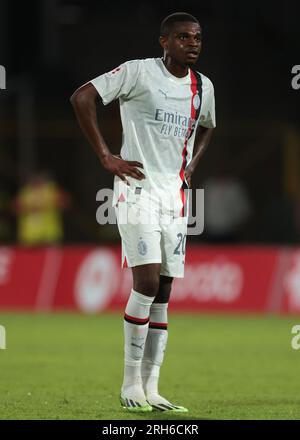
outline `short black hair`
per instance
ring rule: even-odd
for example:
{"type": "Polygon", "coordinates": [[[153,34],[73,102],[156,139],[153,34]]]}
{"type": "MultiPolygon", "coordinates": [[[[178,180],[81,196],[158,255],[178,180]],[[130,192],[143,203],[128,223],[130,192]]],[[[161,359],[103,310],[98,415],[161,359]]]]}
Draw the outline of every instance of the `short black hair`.
{"type": "Polygon", "coordinates": [[[196,23],[200,25],[199,21],[193,15],[183,12],[176,12],[166,17],[162,22],[160,28],[160,36],[168,36],[171,30],[174,23],[177,22],[192,22],[196,23]]]}

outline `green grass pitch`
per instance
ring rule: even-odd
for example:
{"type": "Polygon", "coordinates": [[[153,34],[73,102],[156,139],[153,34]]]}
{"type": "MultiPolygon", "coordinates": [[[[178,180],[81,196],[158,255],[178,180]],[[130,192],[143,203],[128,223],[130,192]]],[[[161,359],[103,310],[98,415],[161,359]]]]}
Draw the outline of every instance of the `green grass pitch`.
{"type": "Polygon", "coordinates": [[[0,350],[0,419],[103,419],[108,420],[135,419],[159,420],[170,419],[300,419],[300,350],[296,351],[291,348],[291,329],[294,324],[300,324],[300,316],[291,318],[277,317],[188,314],[169,314],[169,341],[161,374],[160,393],[175,403],[188,407],[191,412],[183,415],[152,413],[146,415],[130,414],[124,411],[119,404],[119,393],[123,371],[123,329],[122,312],[117,314],[85,315],[61,313],[57,314],[0,314],[0,324],[5,325],[7,336],[7,350],[0,350]]]}

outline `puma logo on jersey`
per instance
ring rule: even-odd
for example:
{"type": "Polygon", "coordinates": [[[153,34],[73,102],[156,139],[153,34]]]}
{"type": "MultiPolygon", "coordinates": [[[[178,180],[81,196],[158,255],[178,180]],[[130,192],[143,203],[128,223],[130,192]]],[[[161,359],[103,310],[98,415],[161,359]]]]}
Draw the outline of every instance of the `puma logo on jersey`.
{"type": "Polygon", "coordinates": [[[167,100],[167,95],[163,90],[159,89],[158,90],[159,92],[164,95],[167,100]]]}

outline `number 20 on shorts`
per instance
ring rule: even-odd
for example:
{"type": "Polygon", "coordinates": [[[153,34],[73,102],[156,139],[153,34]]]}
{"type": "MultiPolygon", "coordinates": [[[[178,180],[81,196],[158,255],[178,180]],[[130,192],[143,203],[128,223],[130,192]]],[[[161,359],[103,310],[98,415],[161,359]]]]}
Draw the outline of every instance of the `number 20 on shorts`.
{"type": "Polygon", "coordinates": [[[179,255],[182,253],[182,255],[185,255],[186,236],[187,235],[181,234],[183,233],[179,233],[178,232],[177,237],[179,240],[179,242],[174,251],[174,254],[179,255]]]}

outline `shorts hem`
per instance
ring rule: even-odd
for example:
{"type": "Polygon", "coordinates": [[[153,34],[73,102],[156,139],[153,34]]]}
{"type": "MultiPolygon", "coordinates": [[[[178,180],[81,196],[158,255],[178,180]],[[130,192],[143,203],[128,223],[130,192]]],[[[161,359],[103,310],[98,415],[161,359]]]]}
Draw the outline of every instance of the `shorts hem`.
{"type": "Polygon", "coordinates": [[[169,272],[163,271],[162,272],[161,270],[160,275],[176,278],[184,278],[184,273],[179,274],[177,273],[178,274],[173,274],[169,272]]]}
{"type": "MultiPolygon", "coordinates": [[[[157,259],[144,260],[142,261],[132,263],[128,261],[128,256],[127,259],[127,267],[130,268],[137,266],[148,264],[154,263],[161,264],[161,259],[160,261],[157,259]]],[[[124,268],[123,266],[122,264],[122,268],[124,268]]]]}

